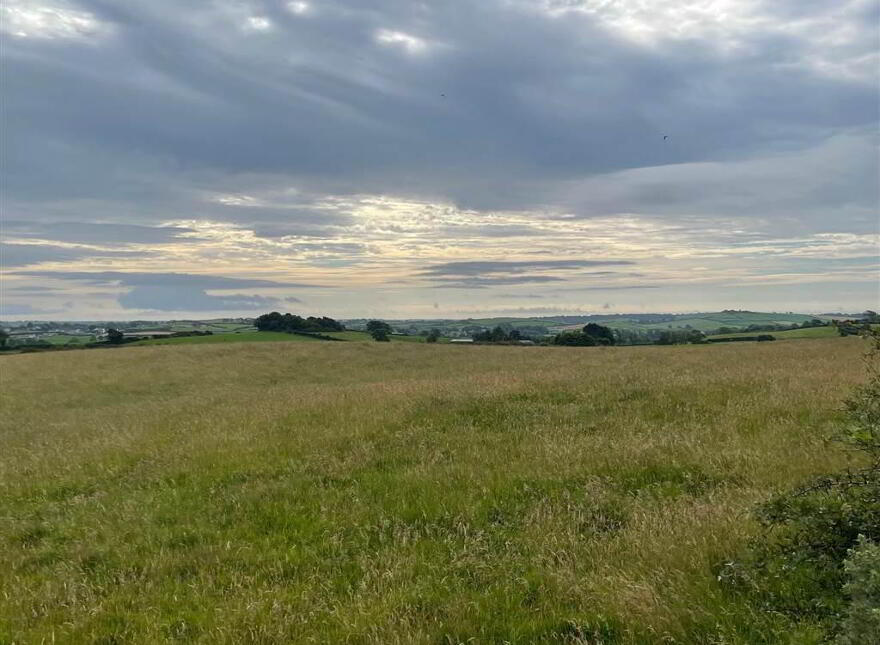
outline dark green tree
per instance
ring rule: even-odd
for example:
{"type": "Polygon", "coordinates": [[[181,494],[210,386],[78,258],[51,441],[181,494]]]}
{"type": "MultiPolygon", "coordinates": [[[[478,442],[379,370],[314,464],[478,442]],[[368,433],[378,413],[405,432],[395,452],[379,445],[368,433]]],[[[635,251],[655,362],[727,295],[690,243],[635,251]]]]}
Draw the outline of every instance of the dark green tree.
{"type": "Polygon", "coordinates": [[[311,332],[344,331],[345,327],[334,319],[326,317],[309,317],[305,319],[300,316],[287,313],[271,312],[255,318],[254,325],[260,331],[295,332],[311,332]]]}
{"type": "Polygon", "coordinates": [[[426,336],[426,342],[431,343],[436,343],[440,337],[440,329],[432,328],[426,336]]]}
{"type": "Polygon", "coordinates": [[[596,346],[598,343],[594,337],[579,331],[572,331],[568,332],[561,332],[554,337],[552,342],[554,345],[573,346],[596,346]]]}
{"type": "Polygon", "coordinates": [[[119,330],[111,328],[107,330],[107,339],[108,343],[113,344],[119,344],[123,343],[124,339],[124,333],[119,330]]]}
{"type": "Polygon", "coordinates": [[[9,337],[9,333],[4,329],[0,327],[0,348],[5,348],[7,345],[7,341],[9,337]]]}
{"type": "Polygon", "coordinates": [[[588,323],[583,329],[584,334],[593,338],[598,345],[615,345],[615,340],[613,332],[610,328],[594,323],[588,323]]]}
{"type": "Polygon", "coordinates": [[[371,320],[367,322],[366,327],[367,332],[377,341],[382,342],[387,342],[390,340],[389,336],[392,332],[392,327],[386,322],[378,320],[371,320]]]}

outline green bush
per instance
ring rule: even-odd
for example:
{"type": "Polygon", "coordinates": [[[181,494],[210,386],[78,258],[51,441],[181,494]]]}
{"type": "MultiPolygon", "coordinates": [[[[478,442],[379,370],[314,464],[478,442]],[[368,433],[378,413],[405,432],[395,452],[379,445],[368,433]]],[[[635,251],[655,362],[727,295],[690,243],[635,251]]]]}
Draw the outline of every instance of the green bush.
{"type": "Polygon", "coordinates": [[[880,541],[880,333],[873,332],[873,348],[867,356],[869,380],[848,399],[845,405],[847,422],[835,439],[860,452],[866,465],[862,468],[820,477],[793,491],[778,496],[757,509],[757,518],[763,526],[763,533],[740,558],[723,566],[718,577],[765,611],[783,613],[796,620],[818,624],[828,633],[856,634],[848,643],[879,643],[858,638],[857,630],[877,619],[880,609],[876,587],[880,574],[876,572],[876,543],[880,541]],[[873,561],[875,572],[869,575],[865,571],[873,561]],[[847,607],[846,594],[853,598],[847,607]]]}
{"type": "Polygon", "coordinates": [[[880,645],[880,545],[869,540],[864,536],[859,536],[859,544],[849,551],[844,567],[848,582],[843,589],[850,602],[840,629],[841,633],[836,641],[837,645],[880,645]]]}

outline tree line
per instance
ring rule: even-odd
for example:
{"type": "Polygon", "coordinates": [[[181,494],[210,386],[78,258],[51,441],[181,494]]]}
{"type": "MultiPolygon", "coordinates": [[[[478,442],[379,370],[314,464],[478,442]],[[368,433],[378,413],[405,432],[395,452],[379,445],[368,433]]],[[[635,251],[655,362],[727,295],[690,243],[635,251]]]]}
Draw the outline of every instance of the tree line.
{"type": "Polygon", "coordinates": [[[260,331],[271,331],[292,333],[297,332],[322,332],[345,331],[345,325],[331,318],[325,316],[319,317],[310,316],[306,318],[288,313],[271,312],[257,317],[254,321],[254,326],[260,331]]]}

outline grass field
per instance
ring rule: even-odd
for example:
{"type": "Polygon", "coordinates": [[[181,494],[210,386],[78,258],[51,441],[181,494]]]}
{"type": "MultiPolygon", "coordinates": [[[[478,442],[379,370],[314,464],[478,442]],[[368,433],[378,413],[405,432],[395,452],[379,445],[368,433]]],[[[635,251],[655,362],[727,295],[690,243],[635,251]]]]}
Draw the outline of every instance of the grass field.
{"type": "Polygon", "coordinates": [[[54,345],[79,344],[83,344],[95,342],[94,336],[80,335],[70,335],[59,334],[47,337],[44,339],[54,345]]]}
{"type": "Polygon", "coordinates": [[[320,339],[302,335],[279,332],[261,332],[254,331],[238,333],[218,333],[208,336],[191,336],[171,338],[161,338],[138,341],[131,345],[177,345],[231,343],[269,342],[289,342],[293,341],[320,342],[320,339]]]}
{"type": "MultiPolygon", "coordinates": [[[[375,342],[371,336],[366,332],[349,330],[342,332],[327,332],[326,335],[350,341],[360,341],[375,342]]],[[[423,342],[426,340],[423,337],[414,335],[413,336],[394,334],[389,336],[390,342],[423,342]]]]}
{"type": "Polygon", "coordinates": [[[859,358],[866,346],[858,337],[783,343],[600,348],[457,346],[408,343],[276,343],[124,348],[106,351],[25,354],[2,357],[0,400],[0,643],[540,643],[819,643],[815,626],[759,610],[719,585],[716,566],[737,554],[757,529],[749,513],[756,503],[812,474],[843,467],[849,457],[823,440],[839,423],[839,403],[864,376],[859,358]]]}
{"type": "Polygon", "coordinates": [[[209,330],[215,332],[233,332],[238,331],[242,332],[251,331],[257,331],[253,325],[238,323],[221,322],[211,321],[175,321],[167,327],[174,331],[204,331],[209,330]]]}
{"type": "MultiPolygon", "coordinates": [[[[281,341],[302,341],[311,342],[320,341],[321,339],[298,334],[289,334],[281,332],[265,332],[249,331],[251,332],[221,333],[216,333],[210,336],[193,336],[173,338],[162,338],[139,341],[131,345],[159,345],[172,344],[177,345],[254,342],[281,341]]],[[[368,333],[359,331],[322,333],[325,335],[348,341],[375,342],[368,333]]],[[[424,342],[424,338],[416,336],[391,335],[391,342],[424,342]]]]}
{"type": "Polygon", "coordinates": [[[837,328],[833,326],[824,326],[792,330],[780,331],[746,332],[715,335],[709,336],[709,338],[726,338],[752,336],[756,336],[762,334],[769,334],[773,336],[778,340],[812,338],[840,338],[837,328]]]}

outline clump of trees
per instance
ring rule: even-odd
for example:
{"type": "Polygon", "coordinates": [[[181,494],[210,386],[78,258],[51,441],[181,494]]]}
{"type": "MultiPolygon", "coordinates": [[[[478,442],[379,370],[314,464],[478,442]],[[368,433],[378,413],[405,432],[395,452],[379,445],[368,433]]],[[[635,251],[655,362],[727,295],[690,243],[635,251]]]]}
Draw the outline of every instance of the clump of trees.
{"type": "Polygon", "coordinates": [[[432,328],[425,336],[425,341],[428,343],[434,343],[438,342],[439,338],[440,338],[441,334],[440,330],[436,328],[432,328]]]}
{"type": "Polygon", "coordinates": [[[861,319],[863,320],[848,320],[834,321],[835,326],[837,327],[838,333],[841,336],[859,335],[865,333],[870,333],[872,328],[870,320],[861,319]]]}
{"type": "Polygon", "coordinates": [[[766,612],[780,612],[798,619],[806,618],[823,626],[829,636],[836,633],[838,644],[877,643],[880,632],[880,477],[880,330],[869,331],[873,346],[868,355],[869,381],[855,391],[845,403],[846,421],[841,430],[832,438],[860,454],[862,467],[815,478],[796,490],[777,496],[759,508],[757,516],[763,527],[763,533],[740,558],[721,567],[719,578],[766,612]]]}
{"type": "Polygon", "coordinates": [[[771,323],[763,324],[753,324],[743,327],[735,327],[723,326],[713,332],[721,335],[745,332],[761,332],[784,331],[827,326],[831,323],[815,318],[804,321],[800,324],[796,323],[786,324],[771,323]]]}
{"type": "Polygon", "coordinates": [[[554,336],[552,343],[555,345],[576,346],[606,346],[615,345],[617,340],[613,332],[610,328],[594,323],[589,323],[580,331],[574,331],[562,332],[554,336]]]}
{"type": "Polygon", "coordinates": [[[390,336],[393,331],[392,327],[386,322],[378,320],[371,320],[367,322],[366,327],[367,332],[372,336],[375,341],[382,342],[390,342],[390,336]]]}
{"type": "Polygon", "coordinates": [[[292,333],[297,332],[322,332],[345,331],[344,325],[329,317],[314,317],[310,316],[306,318],[288,313],[271,312],[257,317],[254,321],[255,327],[260,331],[272,331],[292,333]]]}
{"type": "Polygon", "coordinates": [[[694,329],[686,329],[682,330],[664,330],[660,332],[658,337],[655,339],[654,344],[661,345],[687,344],[692,343],[700,344],[706,342],[706,335],[701,331],[694,329]]]}
{"type": "Polygon", "coordinates": [[[472,337],[475,342],[496,343],[508,342],[512,340],[520,341],[520,336],[518,331],[514,329],[506,329],[500,326],[496,326],[495,328],[475,333],[472,337]]]}
{"type": "Polygon", "coordinates": [[[509,326],[505,327],[500,325],[492,329],[477,332],[472,335],[474,342],[502,344],[508,343],[511,344],[517,344],[521,341],[528,340],[533,340],[523,335],[520,331],[509,326]]]}

